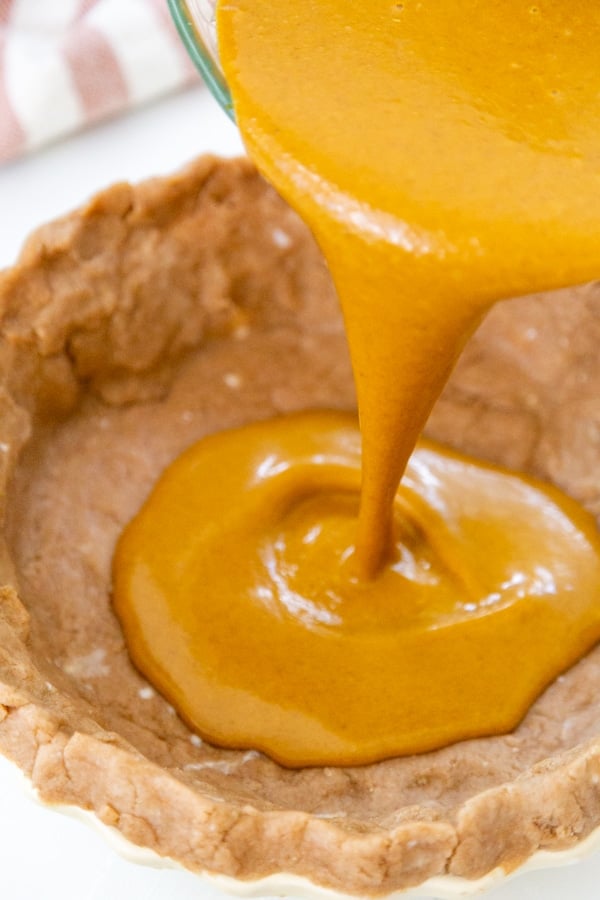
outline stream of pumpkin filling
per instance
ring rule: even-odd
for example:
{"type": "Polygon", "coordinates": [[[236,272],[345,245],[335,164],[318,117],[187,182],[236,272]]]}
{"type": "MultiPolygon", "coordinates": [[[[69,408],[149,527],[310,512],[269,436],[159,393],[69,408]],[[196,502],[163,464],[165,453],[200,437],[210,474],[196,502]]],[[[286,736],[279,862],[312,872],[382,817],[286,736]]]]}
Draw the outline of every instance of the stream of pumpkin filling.
{"type": "Polygon", "coordinates": [[[596,3],[423,0],[353,4],[338,0],[229,0],[218,7],[219,49],[245,143],[260,169],[310,225],[327,259],[341,301],[354,371],[360,424],[337,413],[306,413],[211,436],[174,461],[118,544],[114,568],[114,599],[134,661],[199,733],[222,746],[259,748],[286,765],[356,764],[431,749],[465,737],[503,732],[515,726],[543,688],[600,638],[600,541],[592,518],[556,489],[416,440],[466,341],[493,303],[508,297],[583,282],[600,273],[600,78],[597,65],[600,13],[596,3]]]}

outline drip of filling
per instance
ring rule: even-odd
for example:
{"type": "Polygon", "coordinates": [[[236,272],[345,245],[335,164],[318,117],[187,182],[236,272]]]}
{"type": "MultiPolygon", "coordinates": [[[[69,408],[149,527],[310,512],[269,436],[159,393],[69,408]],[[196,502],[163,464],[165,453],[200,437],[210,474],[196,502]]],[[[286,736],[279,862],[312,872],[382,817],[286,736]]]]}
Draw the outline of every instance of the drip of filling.
{"type": "Polygon", "coordinates": [[[437,747],[457,738],[511,728],[544,685],[600,638],[598,543],[588,517],[554,491],[426,446],[418,451],[398,492],[414,444],[464,344],[489,307],[501,298],[587,280],[600,273],[600,130],[598,126],[600,7],[590,0],[571,6],[552,0],[540,4],[441,0],[372,0],[369,5],[332,0],[239,0],[219,5],[219,36],[222,59],[245,141],[259,167],[311,226],[326,256],[340,296],[355,374],[362,439],[361,484],[356,433],[344,420],[294,419],[209,440],[173,467],[121,542],[115,563],[115,598],[136,662],[202,734],[229,746],[257,746],[287,764],[360,762],[437,747]],[[177,525],[169,493],[182,504],[177,525]]]}

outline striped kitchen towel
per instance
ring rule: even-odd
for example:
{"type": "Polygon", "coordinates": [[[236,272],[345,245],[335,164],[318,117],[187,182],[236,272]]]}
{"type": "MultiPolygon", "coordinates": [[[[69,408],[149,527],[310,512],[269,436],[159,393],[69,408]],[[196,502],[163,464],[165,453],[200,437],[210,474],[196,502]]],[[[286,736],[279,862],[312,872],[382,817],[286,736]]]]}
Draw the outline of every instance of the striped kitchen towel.
{"type": "Polygon", "coordinates": [[[0,0],[0,163],[93,122],[187,84],[196,79],[196,75],[172,23],[165,0],[0,0]]]}

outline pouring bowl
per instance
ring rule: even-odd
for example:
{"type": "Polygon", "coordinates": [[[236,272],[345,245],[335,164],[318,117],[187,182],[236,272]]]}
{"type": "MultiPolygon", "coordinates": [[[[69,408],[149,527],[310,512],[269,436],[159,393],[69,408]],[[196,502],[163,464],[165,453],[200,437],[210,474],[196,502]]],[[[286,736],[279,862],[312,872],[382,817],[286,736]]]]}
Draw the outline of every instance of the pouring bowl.
{"type": "Polygon", "coordinates": [[[220,66],[216,25],[216,0],[168,0],[168,4],[177,29],[190,56],[212,93],[230,118],[234,120],[233,102],[220,66]]]}

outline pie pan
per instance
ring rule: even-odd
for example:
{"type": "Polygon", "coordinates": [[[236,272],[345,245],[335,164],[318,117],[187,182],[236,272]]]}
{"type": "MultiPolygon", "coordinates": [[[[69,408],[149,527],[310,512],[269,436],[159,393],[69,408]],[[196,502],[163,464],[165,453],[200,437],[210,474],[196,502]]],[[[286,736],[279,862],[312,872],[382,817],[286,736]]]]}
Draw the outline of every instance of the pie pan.
{"type": "MultiPolygon", "coordinates": [[[[21,768],[42,802],[92,817],[139,856],[201,872],[229,891],[311,895],[389,895],[402,890],[441,897],[476,892],[521,867],[562,862],[588,851],[600,821],[600,655],[596,649],[548,688],[513,734],[459,743],[436,752],[357,768],[284,769],[250,748],[225,752],[202,742],[132,667],[110,600],[110,568],[115,542],[165,466],[187,446],[212,431],[303,408],[353,408],[354,396],[341,319],[326,267],[305,227],[245,161],[224,162],[206,156],[172,178],[112,187],[70,216],[44,227],[29,239],[16,266],[0,275],[0,476],[3,486],[0,573],[0,750],[21,768]]],[[[469,344],[428,425],[428,434],[453,446],[556,483],[597,515],[600,511],[599,290],[591,286],[498,304],[469,344]]]]}

